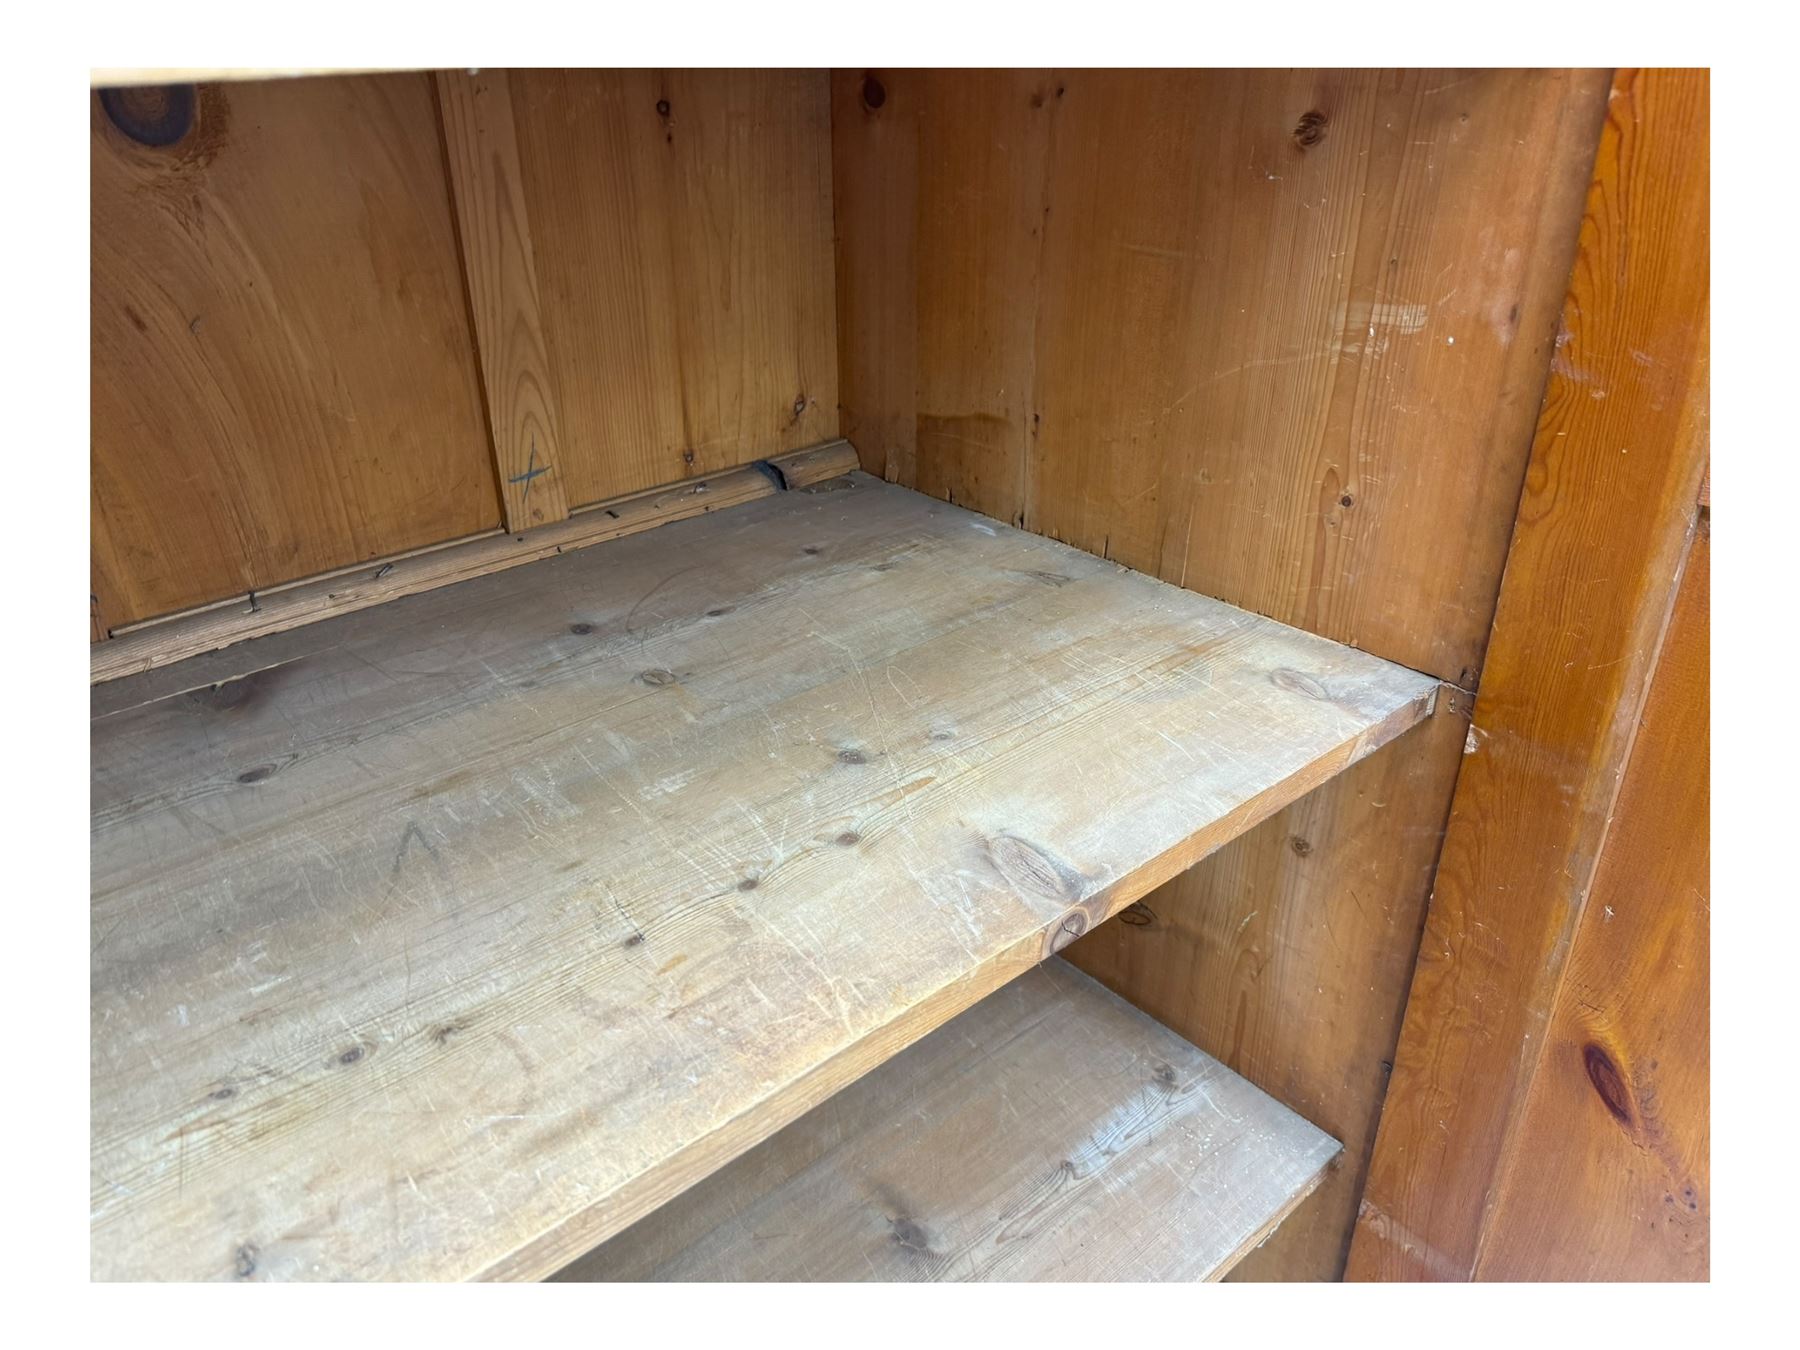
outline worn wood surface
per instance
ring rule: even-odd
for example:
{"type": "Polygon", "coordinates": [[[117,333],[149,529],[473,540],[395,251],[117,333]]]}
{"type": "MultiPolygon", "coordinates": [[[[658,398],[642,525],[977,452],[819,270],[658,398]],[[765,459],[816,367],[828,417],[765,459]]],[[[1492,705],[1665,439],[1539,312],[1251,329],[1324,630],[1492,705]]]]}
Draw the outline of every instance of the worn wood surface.
{"type": "MultiPolygon", "coordinates": [[[[855,451],[842,440],[750,465],[581,509],[573,518],[518,534],[494,534],[367,564],[357,568],[213,606],[130,630],[90,650],[90,679],[96,683],[171,665],[198,654],[637,532],[845,474],[856,466],[855,451]]],[[[143,702],[144,685],[95,697],[104,702],[126,697],[143,702]]],[[[220,668],[232,670],[231,658],[220,668]]]]}
{"type": "Polygon", "coordinates": [[[563,474],[571,506],[818,443],[838,435],[833,283],[829,93],[826,72],[529,70],[510,73],[526,210],[531,226],[552,377],[560,393],[563,474]]]}
{"type": "Polygon", "coordinates": [[[1310,1193],[1339,1149],[1336,1141],[1060,959],[1052,959],[989,997],[559,1274],[565,1280],[688,1281],[1215,1280],[1310,1193]]]}
{"type": "Polygon", "coordinates": [[[424,73],[202,86],[194,106],[140,91],[106,91],[121,119],[163,147],[133,141],[91,95],[92,586],[103,625],[110,627],[494,527],[500,520],[430,81],[424,73]]]}
{"type": "Polygon", "coordinates": [[[1606,72],[1497,70],[1462,72],[849,71],[835,75],[833,95],[843,427],[870,471],[1469,687],[1480,665],[1606,95],[1606,72]]]}
{"type": "MultiPolygon", "coordinates": [[[[1474,718],[1472,752],[1464,761],[1348,1271],[1353,1278],[1466,1279],[1474,1271],[1500,1183],[1514,1154],[1568,958],[1593,887],[1670,609],[1705,467],[1709,282],[1708,81],[1705,72],[1621,71],[1616,78],[1563,319],[1474,718]]],[[[1633,1072],[1655,1076],[1647,1062],[1632,1061],[1633,1072]]],[[[1671,1065],[1678,1085],[1692,1070],[1671,1065]]]]}
{"type": "Polygon", "coordinates": [[[560,466],[558,392],[549,367],[531,229],[525,202],[509,80],[506,71],[439,71],[435,76],[464,271],[487,397],[486,405],[508,530],[515,532],[567,518],[568,509],[560,466]]]}
{"type": "Polygon", "coordinates": [[[1709,528],[1703,523],[1692,548],[1605,847],[1564,974],[1545,1043],[1474,1273],[1483,1280],[1705,1280],[1710,1271],[1710,1187],[1709,528]]]}
{"type": "Polygon", "coordinates": [[[1336,1279],[1343,1269],[1394,1052],[1449,803],[1469,724],[1467,694],[1446,688],[1431,723],[1346,771],[1103,924],[1067,951],[1069,959],[1345,1144],[1345,1152],[1313,1198],[1232,1272],[1232,1279],[1336,1279]]]}
{"type": "Polygon", "coordinates": [[[92,1271],[101,1277],[541,1277],[594,1246],[1124,906],[1430,714],[1437,686],[1425,677],[857,474],[231,648],[244,676],[124,709],[92,723],[92,1271]]]}

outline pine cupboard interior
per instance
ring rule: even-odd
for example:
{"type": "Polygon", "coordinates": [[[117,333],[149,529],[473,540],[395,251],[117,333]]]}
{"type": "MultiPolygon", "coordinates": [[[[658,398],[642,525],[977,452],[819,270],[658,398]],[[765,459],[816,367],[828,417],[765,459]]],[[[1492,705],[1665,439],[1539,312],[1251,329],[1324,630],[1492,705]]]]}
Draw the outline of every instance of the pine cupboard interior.
{"type": "Polygon", "coordinates": [[[1705,913],[1678,905],[1612,928],[1589,914],[1588,885],[1705,892],[1704,792],[1666,739],[1705,709],[1706,75],[1639,71],[460,71],[101,84],[92,95],[92,1273],[96,1279],[972,1279],[1706,1277],[1705,913]],[[1587,870],[1517,887],[1537,838],[1587,870]],[[1668,827],[1689,842],[1645,880],[1632,840],[1668,827]],[[1621,1199],[1619,1153],[1654,1125],[1662,1142],[1621,1199]],[[1546,1188],[1534,1163],[1565,1140],[1562,1181],[1546,1188]]]}

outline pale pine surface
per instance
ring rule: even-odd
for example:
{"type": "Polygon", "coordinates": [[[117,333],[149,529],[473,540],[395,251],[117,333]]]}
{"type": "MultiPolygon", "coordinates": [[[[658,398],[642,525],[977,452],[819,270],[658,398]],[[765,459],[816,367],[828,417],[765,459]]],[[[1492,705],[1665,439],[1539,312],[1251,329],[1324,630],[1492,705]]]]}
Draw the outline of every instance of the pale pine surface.
{"type": "Polygon", "coordinates": [[[1204,854],[1418,721],[1433,704],[1432,679],[858,474],[238,646],[246,677],[124,708],[92,724],[92,1270],[100,1278],[539,1278],[587,1251],[1204,854]]]}

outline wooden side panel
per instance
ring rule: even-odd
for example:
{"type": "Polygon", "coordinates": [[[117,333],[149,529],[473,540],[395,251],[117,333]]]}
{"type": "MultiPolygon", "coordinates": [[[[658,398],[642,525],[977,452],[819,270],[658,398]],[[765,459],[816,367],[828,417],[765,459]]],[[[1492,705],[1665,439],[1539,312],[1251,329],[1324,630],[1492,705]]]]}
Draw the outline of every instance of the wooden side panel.
{"type": "Polygon", "coordinates": [[[828,83],[824,72],[728,71],[532,71],[510,75],[527,214],[530,218],[549,364],[560,397],[562,470],[571,507],[831,439],[838,429],[828,83]]]}
{"type": "Polygon", "coordinates": [[[840,177],[840,271],[846,423],[870,467],[893,479],[1466,685],[1480,664],[1606,89],[1604,72],[1081,72],[846,72],[836,76],[834,151],[840,177]]]}
{"type": "Polygon", "coordinates": [[[1707,1279],[1709,1272],[1709,928],[1709,533],[1704,523],[1692,548],[1613,822],[1556,1003],[1551,1027],[1475,1270],[1482,1279],[1707,1279]]]}
{"type": "Polygon", "coordinates": [[[1542,411],[1475,714],[1473,752],[1464,761],[1348,1272],[1353,1278],[1464,1278],[1472,1273],[1545,1040],[1565,962],[1594,880],[1695,515],[1706,456],[1709,247],[1708,79],[1704,72],[1622,72],[1617,76],[1594,173],[1549,390],[1542,411]]]}
{"type": "Polygon", "coordinates": [[[1468,727],[1466,696],[1447,691],[1430,726],[1371,757],[1212,855],[1070,948],[1068,958],[1344,1143],[1345,1153],[1321,1187],[1230,1278],[1333,1279],[1342,1269],[1389,1072],[1449,798],[1468,727]]]}
{"type": "Polygon", "coordinates": [[[546,355],[533,244],[524,197],[509,81],[505,72],[440,71],[436,76],[449,172],[454,191],[463,263],[479,350],[496,461],[508,528],[512,533],[566,519],[568,511],[559,464],[558,396],[546,355]]]}
{"type": "Polygon", "coordinates": [[[201,86],[189,121],[179,101],[123,92],[120,114],[161,147],[131,139],[91,96],[92,515],[95,609],[107,628],[309,574],[493,528],[500,520],[429,75],[408,74],[201,86]]]}
{"type": "MultiPolygon", "coordinates": [[[[833,76],[843,426],[871,471],[1470,687],[1478,677],[1607,92],[1606,72],[847,72],[833,76]]],[[[1154,923],[1113,925],[1078,948],[1078,962],[1347,1143],[1344,1169],[1241,1269],[1247,1275],[1324,1279],[1340,1272],[1463,738],[1444,725],[1380,761],[1394,777],[1365,797],[1337,784],[1306,805],[1305,828],[1265,829],[1150,900],[1154,923]],[[1292,834],[1368,868],[1390,913],[1365,921],[1337,869],[1281,849],[1292,834]],[[1337,997],[1328,1029],[1309,1019],[1324,989],[1337,997]],[[1331,935],[1298,938],[1328,913],[1331,935]]]]}

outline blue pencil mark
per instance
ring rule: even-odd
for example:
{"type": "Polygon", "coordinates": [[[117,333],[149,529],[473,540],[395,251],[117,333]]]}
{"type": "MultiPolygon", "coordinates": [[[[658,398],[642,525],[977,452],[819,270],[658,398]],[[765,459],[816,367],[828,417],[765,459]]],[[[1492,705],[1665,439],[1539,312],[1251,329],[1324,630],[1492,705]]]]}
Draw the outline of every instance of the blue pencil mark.
{"type": "Polygon", "coordinates": [[[535,467],[535,435],[532,443],[526,471],[507,480],[510,485],[524,484],[524,490],[521,497],[521,504],[528,499],[532,480],[551,471],[549,466],[535,467]]]}

